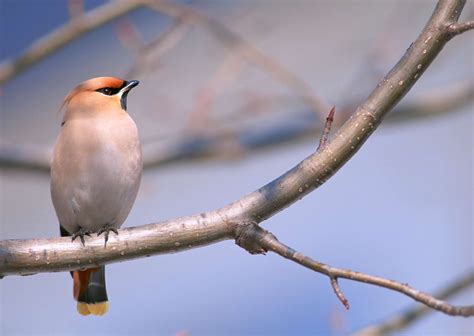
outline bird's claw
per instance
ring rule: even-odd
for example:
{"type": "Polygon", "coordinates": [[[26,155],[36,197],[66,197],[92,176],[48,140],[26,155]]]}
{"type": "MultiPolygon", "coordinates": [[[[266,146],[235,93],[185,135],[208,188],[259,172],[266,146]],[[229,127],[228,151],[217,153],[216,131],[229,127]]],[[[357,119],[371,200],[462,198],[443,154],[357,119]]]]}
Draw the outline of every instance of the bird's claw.
{"type": "Polygon", "coordinates": [[[106,248],[106,246],[108,239],[110,231],[114,232],[117,236],[118,234],[118,232],[116,228],[108,224],[103,227],[97,232],[97,236],[100,236],[103,232],[104,234],[105,240],[104,244],[104,248],[106,248]]]}
{"type": "Polygon", "coordinates": [[[86,235],[90,237],[92,233],[92,231],[82,228],[76,232],[72,235],[72,240],[71,238],[72,243],[77,237],[80,237],[80,239],[82,243],[83,246],[85,246],[85,241],[84,236],[86,236],[86,235]]]}

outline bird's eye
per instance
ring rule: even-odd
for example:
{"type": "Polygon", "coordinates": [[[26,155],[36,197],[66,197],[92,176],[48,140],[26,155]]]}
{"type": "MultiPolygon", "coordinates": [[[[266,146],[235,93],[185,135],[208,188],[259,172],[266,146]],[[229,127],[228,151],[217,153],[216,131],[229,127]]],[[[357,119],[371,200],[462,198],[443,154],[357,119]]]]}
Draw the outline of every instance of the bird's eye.
{"type": "Polygon", "coordinates": [[[99,92],[103,93],[105,95],[109,95],[109,96],[114,94],[115,93],[113,89],[108,87],[104,88],[103,88],[96,90],[99,92]]]}

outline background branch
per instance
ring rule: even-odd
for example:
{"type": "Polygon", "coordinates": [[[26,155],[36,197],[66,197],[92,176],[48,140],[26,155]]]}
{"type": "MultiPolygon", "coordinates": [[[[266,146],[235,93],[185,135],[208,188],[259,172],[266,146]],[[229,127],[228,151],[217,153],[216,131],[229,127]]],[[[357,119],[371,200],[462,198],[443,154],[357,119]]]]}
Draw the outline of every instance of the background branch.
{"type": "Polygon", "coordinates": [[[16,59],[7,61],[0,64],[0,86],[6,82],[27,69],[47,56],[63,47],[70,42],[86,33],[95,29],[102,25],[115,19],[137,8],[141,5],[141,1],[129,0],[121,0],[107,3],[83,15],[76,16],[68,23],[53,31],[36,42],[19,57],[16,59]]]}
{"type": "Polygon", "coordinates": [[[249,63],[254,64],[273,76],[277,80],[291,88],[301,96],[309,105],[318,116],[324,118],[329,106],[323,99],[315,95],[310,85],[290,71],[277,61],[264,53],[253,44],[247,41],[232,31],[215,19],[208,17],[189,6],[181,6],[177,4],[166,1],[156,0],[147,0],[147,6],[156,11],[175,18],[181,18],[190,25],[200,26],[206,29],[217,39],[232,50],[232,52],[240,55],[249,63]]]}
{"type": "MultiPolygon", "coordinates": [[[[287,115],[269,128],[265,129],[261,127],[256,131],[253,127],[248,126],[232,128],[233,138],[241,149],[241,153],[246,153],[256,150],[262,150],[285,143],[312,137],[322,131],[322,124],[314,114],[313,110],[296,111],[290,110],[287,115]]],[[[172,141],[161,144],[154,141],[144,146],[144,164],[146,169],[189,160],[205,160],[214,158],[222,158],[221,144],[227,140],[230,128],[221,127],[217,126],[205,134],[184,134],[172,141]]],[[[455,84],[451,84],[419,94],[408,102],[397,107],[387,118],[387,124],[412,121],[419,118],[424,118],[449,113],[469,104],[474,100],[474,87],[471,80],[466,80],[455,84]]],[[[52,149],[48,148],[23,146],[0,142],[0,168],[22,169],[49,173],[50,158],[52,149]]],[[[340,120],[345,120],[350,116],[349,111],[353,111],[355,103],[343,103],[342,107],[338,109],[338,116],[333,123],[337,127],[341,126],[340,120]]],[[[244,109],[253,108],[245,106],[236,115],[242,115],[244,109]]],[[[276,104],[280,104],[278,98],[273,98],[276,104]]]]}
{"type": "Polygon", "coordinates": [[[135,62],[125,75],[124,78],[135,78],[144,74],[148,74],[158,67],[163,57],[176,47],[187,35],[190,31],[190,26],[181,19],[179,18],[174,21],[172,25],[150,42],[141,47],[139,50],[135,51],[135,62]]]}
{"type": "Polygon", "coordinates": [[[234,52],[244,58],[247,62],[255,64],[284,84],[299,93],[302,97],[316,113],[324,114],[328,107],[324,100],[316,96],[311,88],[307,83],[290,71],[277,61],[262,52],[255,46],[238,35],[216,20],[205,16],[192,8],[158,0],[123,0],[107,3],[85,14],[76,15],[76,10],[72,11],[73,15],[70,22],[50,33],[37,41],[18,58],[4,62],[0,66],[0,86],[28,68],[82,35],[135,9],[144,6],[174,18],[180,23],[162,38],[158,37],[157,41],[151,43],[141,51],[135,65],[128,73],[135,73],[145,65],[148,54],[159,45],[166,45],[158,50],[158,56],[165,53],[172,48],[183,38],[187,31],[182,27],[182,23],[192,26],[197,25],[205,27],[220,41],[226,45],[234,52]],[[163,44],[163,39],[171,45],[163,44]]]}

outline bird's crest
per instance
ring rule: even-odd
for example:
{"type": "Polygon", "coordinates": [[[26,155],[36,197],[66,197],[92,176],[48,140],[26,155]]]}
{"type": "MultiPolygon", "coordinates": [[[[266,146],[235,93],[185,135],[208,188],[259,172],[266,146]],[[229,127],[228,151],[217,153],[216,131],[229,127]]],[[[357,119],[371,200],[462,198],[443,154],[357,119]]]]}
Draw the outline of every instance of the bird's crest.
{"type": "Polygon", "coordinates": [[[119,88],[123,87],[126,81],[118,78],[112,77],[96,77],[83,82],[77,85],[74,89],[70,91],[64,99],[58,111],[58,114],[62,113],[74,96],[81,92],[88,91],[92,92],[102,88],[110,87],[111,88],[119,88]]]}

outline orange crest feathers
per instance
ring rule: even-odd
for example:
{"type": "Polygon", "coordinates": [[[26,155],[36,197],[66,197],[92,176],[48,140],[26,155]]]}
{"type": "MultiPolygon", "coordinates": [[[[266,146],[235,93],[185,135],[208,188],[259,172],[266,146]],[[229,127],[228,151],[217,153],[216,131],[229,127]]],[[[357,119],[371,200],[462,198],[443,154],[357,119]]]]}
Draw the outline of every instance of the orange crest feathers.
{"type": "Polygon", "coordinates": [[[64,99],[62,103],[58,112],[61,113],[75,95],[81,92],[88,91],[92,92],[102,88],[108,87],[113,88],[119,88],[123,87],[126,82],[122,79],[117,78],[113,77],[96,77],[83,82],[79,84],[72,90],[68,94],[64,99]]]}

